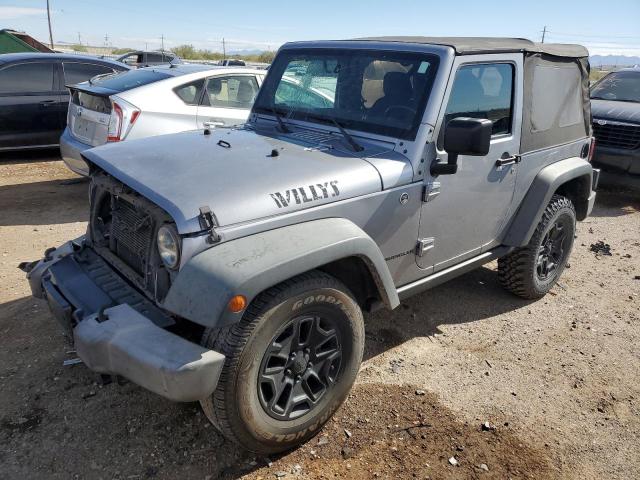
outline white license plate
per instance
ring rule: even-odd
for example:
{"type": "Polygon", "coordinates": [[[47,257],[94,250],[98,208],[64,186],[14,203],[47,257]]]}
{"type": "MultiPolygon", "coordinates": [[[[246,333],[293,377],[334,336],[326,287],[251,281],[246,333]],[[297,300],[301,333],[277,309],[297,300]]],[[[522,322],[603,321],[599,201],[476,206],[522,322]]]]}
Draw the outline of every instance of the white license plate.
{"type": "Polygon", "coordinates": [[[95,130],[96,126],[94,122],[81,118],[76,118],[74,124],[74,133],[77,135],[90,140],[94,138],[95,130]]]}

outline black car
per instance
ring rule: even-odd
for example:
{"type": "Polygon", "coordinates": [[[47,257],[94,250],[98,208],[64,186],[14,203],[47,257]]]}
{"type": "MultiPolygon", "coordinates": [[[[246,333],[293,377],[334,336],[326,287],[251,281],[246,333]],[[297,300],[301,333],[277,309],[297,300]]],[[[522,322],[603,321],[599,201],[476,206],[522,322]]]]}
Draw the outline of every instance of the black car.
{"type": "Polygon", "coordinates": [[[128,66],[109,60],[80,55],[32,52],[4,54],[0,55],[0,151],[7,150],[49,147],[58,145],[60,136],[65,127],[70,92],[64,86],[85,81],[97,75],[129,70],[128,66]]]}
{"type": "Polygon", "coordinates": [[[622,185],[640,189],[640,68],[631,68],[610,73],[598,82],[591,90],[591,101],[593,121],[593,128],[596,144],[593,163],[602,169],[600,184],[622,185]]]}

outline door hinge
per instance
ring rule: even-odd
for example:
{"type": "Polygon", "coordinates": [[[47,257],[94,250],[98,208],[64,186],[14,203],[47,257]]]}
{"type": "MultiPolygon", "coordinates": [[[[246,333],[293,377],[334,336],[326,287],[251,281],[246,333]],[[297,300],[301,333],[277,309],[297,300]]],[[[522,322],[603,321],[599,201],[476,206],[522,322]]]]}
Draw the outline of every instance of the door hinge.
{"type": "Polygon", "coordinates": [[[418,240],[416,255],[420,257],[424,256],[427,252],[434,248],[435,244],[435,237],[429,237],[427,238],[423,238],[418,240]]]}
{"type": "Polygon", "coordinates": [[[215,227],[219,226],[217,219],[215,215],[211,210],[209,206],[204,206],[199,209],[200,213],[198,218],[201,228],[208,231],[207,243],[213,244],[219,242],[220,238],[219,234],[215,231],[215,227]]]}
{"type": "Polygon", "coordinates": [[[438,181],[434,181],[426,184],[423,189],[423,202],[427,202],[431,201],[440,194],[441,183],[438,181]]]}

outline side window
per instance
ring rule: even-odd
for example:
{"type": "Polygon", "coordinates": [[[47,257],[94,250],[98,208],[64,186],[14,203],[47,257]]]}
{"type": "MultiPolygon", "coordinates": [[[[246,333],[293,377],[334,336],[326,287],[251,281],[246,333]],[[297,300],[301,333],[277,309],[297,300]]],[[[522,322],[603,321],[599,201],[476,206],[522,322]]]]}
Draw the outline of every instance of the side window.
{"type": "Polygon", "coordinates": [[[205,93],[202,104],[213,107],[250,109],[257,94],[258,90],[258,86],[256,78],[252,76],[242,75],[236,76],[227,76],[213,77],[208,79],[205,93]]]}
{"type": "Polygon", "coordinates": [[[6,94],[10,93],[15,94],[46,93],[53,91],[54,71],[54,63],[26,63],[24,64],[13,65],[0,70],[0,94],[6,94]]]}
{"type": "Polygon", "coordinates": [[[187,105],[197,105],[199,100],[201,96],[202,90],[204,86],[204,78],[196,81],[183,85],[174,88],[174,91],[179,98],[187,105]]]}
{"type": "Polygon", "coordinates": [[[71,63],[63,62],[64,78],[65,84],[74,84],[86,81],[97,75],[108,73],[112,73],[114,71],[109,67],[101,65],[81,63],[71,63]]]}
{"type": "Polygon", "coordinates": [[[510,134],[512,129],[513,89],[514,68],[512,64],[475,64],[463,66],[457,71],[445,114],[444,126],[453,118],[460,117],[487,118],[493,122],[493,135],[510,134]]]}
{"type": "Polygon", "coordinates": [[[150,64],[155,63],[163,63],[163,54],[161,53],[153,53],[149,52],[151,53],[147,53],[147,60],[146,62],[150,64]]]}
{"type": "Polygon", "coordinates": [[[132,53],[121,59],[121,63],[122,62],[130,66],[134,66],[138,63],[142,63],[142,55],[136,54],[137,53],[132,53]]]}

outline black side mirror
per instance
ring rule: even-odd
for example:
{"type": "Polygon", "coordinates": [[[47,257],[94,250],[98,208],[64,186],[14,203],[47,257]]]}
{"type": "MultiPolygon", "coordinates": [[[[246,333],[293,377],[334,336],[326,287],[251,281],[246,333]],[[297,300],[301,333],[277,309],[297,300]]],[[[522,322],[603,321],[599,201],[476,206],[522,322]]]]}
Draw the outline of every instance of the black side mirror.
{"type": "Polygon", "coordinates": [[[490,141],[492,133],[493,121],[486,119],[481,119],[466,117],[458,117],[449,121],[445,128],[444,137],[444,148],[448,155],[448,160],[446,164],[435,162],[431,165],[430,171],[433,176],[444,174],[455,174],[457,171],[457,155],[483,156],[488,154],[490,147],[490,141]]]}

